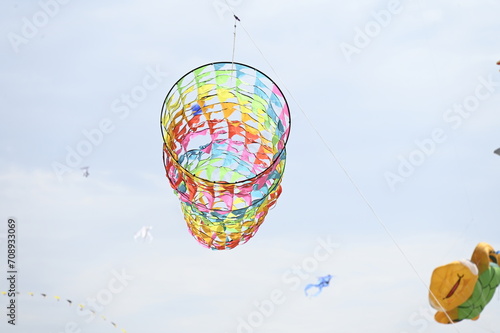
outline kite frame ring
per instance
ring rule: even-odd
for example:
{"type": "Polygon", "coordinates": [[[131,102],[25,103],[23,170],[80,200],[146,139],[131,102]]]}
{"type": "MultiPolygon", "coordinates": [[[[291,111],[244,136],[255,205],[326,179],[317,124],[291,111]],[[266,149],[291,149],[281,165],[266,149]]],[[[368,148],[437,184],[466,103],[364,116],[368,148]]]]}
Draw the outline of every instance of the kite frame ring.
{"type": "MultiPolygon", "coordinates": [[[[273,79],[271,79],[268,75],[252,66],[242,63],[231,61],[220,61],[216,62],[211,62],[197,67],[189,71],[174,83],[166,95],[162,105],[160,116],[160,127],[162,135],[162,139],[164,140],[165,136],[170,134],[166,133],[162,122],[165,110],[165,106],[170,95],[180,81],[181,81],[186,77],[201,68],[218,64],[228,64],[244,66],[261,74],[277,88],[281,95],[287,108],[289,104],[283,92],[273,79]]],[[[235,184],[235,185],[253,180],[269,170],[271,168],[280,160],[282,153],[275,155],[269,166],[252,177],[237,181],[232,182],[220,181],[214,181],[197,176],[193,174],[178,163],[177,159],[172,159],[174,163],[190,177],[209,183],[216,184],[235,184]]],[[[283,144],[283,149],[286,149],[286,144],[288,143],[289,135],[291,128],[291,114],[288,110],[288,128],[284,137],[283,144]]],[[[164,141],[163,148],[163,154],[166,154],[165,148],[170,156],[174,156],[169,146],[164,141]]],[[[166,167],[165,158],[163,158],[164,167],[166,167]]]]}

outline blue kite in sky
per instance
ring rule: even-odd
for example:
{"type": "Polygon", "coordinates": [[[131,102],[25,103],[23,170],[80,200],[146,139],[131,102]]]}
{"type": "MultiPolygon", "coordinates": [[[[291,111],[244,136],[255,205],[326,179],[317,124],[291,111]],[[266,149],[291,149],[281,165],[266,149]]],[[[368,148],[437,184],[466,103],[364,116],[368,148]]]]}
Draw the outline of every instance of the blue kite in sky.
{"type": "Polygon", "coordinates": [[[311,297],[312,296],[317,296],[322,291],[323,287],[324,287],[328,286],[332,277],[330,274],[322,277],[320,277],[318,279],[318,283],[316,284],[309,284],[305,287],[304,291],[306,295],[307,296],[311,297]],[[308,290],[312,288],[317,289],[316,293],[310,294],[308,294],[308,290]]]}

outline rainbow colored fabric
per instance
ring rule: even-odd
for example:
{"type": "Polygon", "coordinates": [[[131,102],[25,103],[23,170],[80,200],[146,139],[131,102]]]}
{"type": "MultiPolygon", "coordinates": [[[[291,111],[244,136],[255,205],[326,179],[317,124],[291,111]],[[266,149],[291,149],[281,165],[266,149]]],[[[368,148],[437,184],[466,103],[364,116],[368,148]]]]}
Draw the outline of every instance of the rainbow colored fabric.
{"type": "Polygon", "coordinates": [[[276,84],[267,76],[254,68],[240,63],[218,62],[196,68],[177,81],[166,96],[161,114],[161,125],[164,142],[164,164],[170,184],[181,201],[181,207],[190,232],[202,245],[215,250],[230,249],[246,242],[255,234],[281,193],[281,180],[285,169],[286,153],[285,147],[290,129],[290,116],[286,99],[276,84]]]}

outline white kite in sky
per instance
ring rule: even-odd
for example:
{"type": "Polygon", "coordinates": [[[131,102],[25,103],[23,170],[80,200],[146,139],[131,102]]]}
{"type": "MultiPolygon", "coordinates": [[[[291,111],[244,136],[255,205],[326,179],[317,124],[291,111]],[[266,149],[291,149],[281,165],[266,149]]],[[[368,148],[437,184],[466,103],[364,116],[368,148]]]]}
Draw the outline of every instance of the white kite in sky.
{"type": "Polygon", "coordinates": [[[152,242],[153,238],[150,232],[150,231],[152,228],[152,226],[143,226],[134,236],[134,240],[137,241],[137,239],[141,239],[144,241],[149,238],[149,242],[152,242]]]}

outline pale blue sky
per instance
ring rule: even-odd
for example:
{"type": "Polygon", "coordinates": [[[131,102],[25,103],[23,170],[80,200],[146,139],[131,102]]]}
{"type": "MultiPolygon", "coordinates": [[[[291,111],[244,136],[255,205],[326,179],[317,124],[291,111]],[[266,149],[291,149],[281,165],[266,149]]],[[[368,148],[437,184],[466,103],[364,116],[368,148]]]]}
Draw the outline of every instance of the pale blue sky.
{"type": "MultiPolygon", "coordinates": [[[[18,288],[21,292],[44,292],[90,306],[88,300],[98,297],[106,302],[97,312],[109,319],[89,320],[73,307],[52,300],[21,295],[18,300],[18,327],[12,328],[1,315],[1,332],[120,332],[108,323],[110,319],[129,332],[276,333],[371,332],[376,333],[499,332],[500,294],[496,294],[477,322],[464,322],[448,327],[433,322],[426,288],[435,267],[470,256],[476,244],[485,240],[500,250],[499,196],[500,158],[492,152],[500,146],[500,75],[496,61],[500,59],[500,4],[495,1],[392,1],[337,1],[227,0],[243,23],[237,29],[235,60],[262,70],[282,88],[291,107],[292,123],[282,195],[253,240],[233,250],[217,252],[204,249],[188,234],[178,202],[165,177],[159,121],[161,107],[168,90],[184,73],[209,62],[232,60],[233,18],[222,0],[160,1],[6,1],[0,3],[0,102],[0,235],[6,232],[7,217],[14,216],[19,223],[18,288]],[[334,275],[330,285],[318,298],[306,299],[302,288],[325,274],[334,275]],[[144,225],[152,225],[153,243],[134,242],[134,235],[144,225]],[[90,166],[90,177],[82,178],[82,166],[90,166]]],[[[5,240],[0,237],[0,276],[6,275],[5,240]]],[[[0,306],[4,308],[8,298],[0,296],[0,306]]],[[[6,289],[6,279],[1,278],[0,289],[6,289]]]]}

